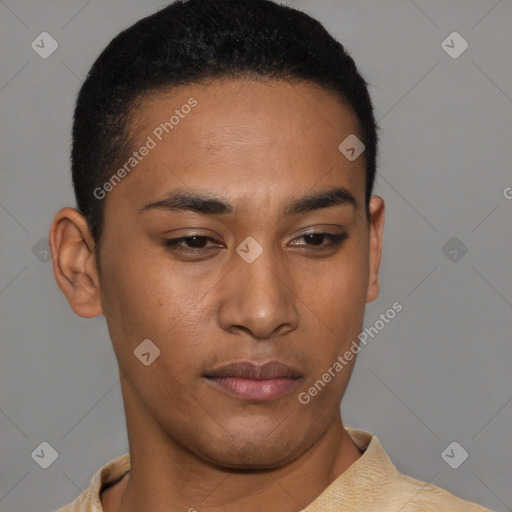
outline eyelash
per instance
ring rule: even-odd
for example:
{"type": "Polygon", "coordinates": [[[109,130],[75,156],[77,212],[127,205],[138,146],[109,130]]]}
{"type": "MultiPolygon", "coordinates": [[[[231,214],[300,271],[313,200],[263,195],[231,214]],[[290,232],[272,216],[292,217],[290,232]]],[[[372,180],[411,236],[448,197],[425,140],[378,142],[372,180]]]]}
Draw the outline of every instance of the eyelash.
{"type": "MultiPolygon", "coordinates": [[[[171,239],[166,239],[164,242],[165,247],[174,252],[191,255],[200,254],[204,254],[204,251],[208,248],[189,248],[178,245],[182,242],[185,242],[194,238],[209,241],[207,240],[216,241],[210,237],[199,235],[192,235],[190,236],[171,239]]],[[[295,240],[303,238],[311,235],[318,236],[322,236],[330,241],[329,245],[316,246],[312,245],[310,251],[317,252],[324,251],[335,247],[339,247],[345,240],[349,236],[345,233],[339,234],[320,232],[310,232],[302,235],[295,240]]]]}

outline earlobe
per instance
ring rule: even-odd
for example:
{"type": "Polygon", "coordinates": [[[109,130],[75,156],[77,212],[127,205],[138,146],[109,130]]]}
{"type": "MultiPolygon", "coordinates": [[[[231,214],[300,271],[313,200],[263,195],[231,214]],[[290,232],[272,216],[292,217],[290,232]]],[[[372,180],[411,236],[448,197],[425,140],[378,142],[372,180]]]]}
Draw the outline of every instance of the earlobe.
{"type": "Polygon", "coordinates": [[[382,243],[384,226],[385,212],[385,207],[384,200],[378,196],[372,196],[369,206],[370,214],[369,249],[369,278],[366,303],[373,302],[378,296],[380,291],[379,276],[382,252],[382,243]]]}
{"type": "Polygon", "coordinates": [[[60,210],[55,216],[50,229],[49,237],[54,275],[59,287],[66,297],[73,311],[81,317],[90,318],[100,315],[102,310],[98,275],[96,265],[93,239],[87,222],[83,215],[75,209],[67,207],[60,210]]]}

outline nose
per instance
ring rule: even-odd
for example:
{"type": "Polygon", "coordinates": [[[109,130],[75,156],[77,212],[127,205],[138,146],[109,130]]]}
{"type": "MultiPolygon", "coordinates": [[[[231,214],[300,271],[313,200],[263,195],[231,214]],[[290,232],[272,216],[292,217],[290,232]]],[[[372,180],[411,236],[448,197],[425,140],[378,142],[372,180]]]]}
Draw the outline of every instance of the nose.
{"type": "Polygon", "coordinates": [[[219,320],[221,327],[228,332],[233,333],[240,331],[248,333],[256,339],[268,339],[285,334],[296,329],[299,319],[298,311],[295,305],[296,297],[293,291],[293,283],[289,272],[284,267],[286,263],[278,258],[273,251],[264,249],[260,256],[250,263],[242,259],[238,254],[234,254],[233,260],[233,266],[226,281],[218,310],[219,320]]]}

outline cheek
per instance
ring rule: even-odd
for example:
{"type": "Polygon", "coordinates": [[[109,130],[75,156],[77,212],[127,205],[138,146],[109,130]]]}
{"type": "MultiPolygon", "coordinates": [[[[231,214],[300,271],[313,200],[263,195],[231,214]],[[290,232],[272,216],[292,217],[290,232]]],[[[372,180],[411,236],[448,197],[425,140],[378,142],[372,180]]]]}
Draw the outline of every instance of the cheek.
{"type": "Polygon", "coordinates": [[[181,313],[175,309],[180,308],[185,311],[192,308],[192,291],[190,286],[184,286],[178,270],[173,268],[172,262],[151,251],[135,251],[119,245],[115,250],[119,255],[125,253],[124,257],[116,257],[114,252],[108,253],[114,255],[105,261],[105,285],[102,294],[108,307],[122,315],[125,321],[138,326],[143,318],[152,323],[165,318],[172,319],[174,309],[178,318],[181,313]]]}
{"type": "Polygon", "coordinates": [[[145,339],[151,339],[162,351],[162,355],[171,347],[177,362],[184,347],[188,350],[194,350],[194,340],[198,340],[201,318],[206,318],[203,303],[199,299],[201,294],[182,273],[172,267],[172,263],[146,253],[132,253],[118,262],[113,259],[104,262],[104,283],[102,283],[102,304],[116,354],[130,363],[133,350],[145,339]]]}
{"type": "Polygon", "coordinates": [[[340,342],[359,334],[363,321],[368,283],[368,258],[367,245],[363,239],[351,240],[351,244],[339,251],[337,255],[322,262],[316,262],[314,267],[306,262],[296,269],[295,277],[297,294],[311,310],[311,314],[317,317],[322,326],[322,330],[329,333],[340,342]]]}
{"type": "Polygon", "coordinates": [[[363,328],[368,269],[361,258],[352,258],[347,254],[336,264],[330,264],[328,269],[302,281],[301,297],[305,298],[304,302],[307,306],[303,312],[312,322],[308,328],[313,340],[309,349],[312,369],[301,390],[304,397],[310,401],[308,406],[316,421],[327,420],[335,411],[344,394],[351,376],[356,360],[353,353],[341,364],[338,358],[343,356],[350,348],[363,328]]]}

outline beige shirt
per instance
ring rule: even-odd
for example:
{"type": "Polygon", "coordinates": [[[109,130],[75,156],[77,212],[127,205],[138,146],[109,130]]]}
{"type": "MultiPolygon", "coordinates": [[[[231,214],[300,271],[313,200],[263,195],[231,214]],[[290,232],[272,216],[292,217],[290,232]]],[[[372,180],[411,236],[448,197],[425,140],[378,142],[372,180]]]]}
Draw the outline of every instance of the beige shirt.
{"type": "MultiPolygon", "coordinates": [[[[301,512],[349,512],[353,511],[408,512],[491,512],[490,510],[459,498],[444,489],[399,473],[381,446],[376,436],[366,432],[345,427],[355,444],[365,453],[324,490],[316,499],[301,512]]],[[[94,475],[87,490],[68,506],[61,508],[56,512],[103,512],[100,499],[100,489],[121,478],[130,468],[130,459],[127,453],[107,463],[94,475]]]]}

